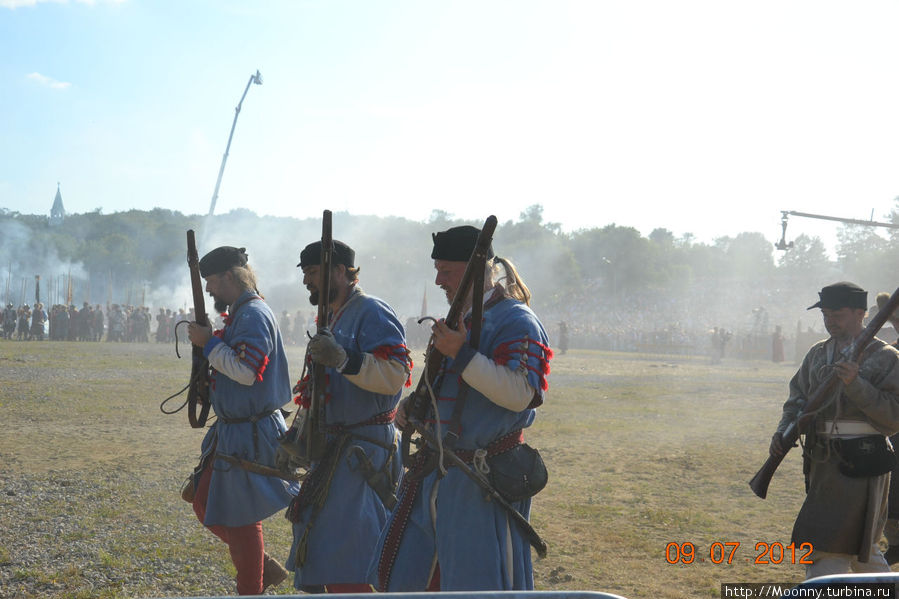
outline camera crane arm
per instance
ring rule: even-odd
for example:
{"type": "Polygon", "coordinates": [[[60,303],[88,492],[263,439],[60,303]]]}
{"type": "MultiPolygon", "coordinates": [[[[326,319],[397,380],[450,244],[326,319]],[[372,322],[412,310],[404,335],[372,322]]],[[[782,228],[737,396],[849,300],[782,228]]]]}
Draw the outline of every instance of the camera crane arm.
{"type": "Polygon", "coordinates": [[[793,242],[787,243],[785,238],[788,216],[795,216],[834,221],[846,224],[866,226],[876,226],[894,229],[899,229],[899,223],[886,223],[873,221],[873,212],[871,220],[861,220],[823,215],[794,211],[782,211],[782,237],[778,242],[774,244],[776,249],[781,250],[786,250],[793,247],[793,242]]]}

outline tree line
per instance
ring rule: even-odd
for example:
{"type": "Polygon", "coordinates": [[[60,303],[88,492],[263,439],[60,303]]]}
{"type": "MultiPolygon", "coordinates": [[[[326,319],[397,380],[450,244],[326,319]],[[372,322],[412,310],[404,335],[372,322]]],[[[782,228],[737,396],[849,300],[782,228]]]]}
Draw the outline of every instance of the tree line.
{"type": "MultiPolygon", "coordinates": [[[[781,252],[760,232],[746,232],[704,243],[659,227],[645,237],[635,228],[615,224],[569,232],[543,218],[543,207],[533,204],[515,220],[499,224],[493,244],[497,254],[512,259],[533,292],[533,307],[549,321],[579,319],[642,324],[688,321],[693,328],[729,319],[738,322],[760,306],[790,327],[824,284],[844,279],[856,281],[873,293],[898,286],[891,267],[899,256],[899,232],[884,235],[873,229],[855,225],[840,225],[835,258],[830,259],[820,238],[798,235],[791,250],[781,252]]],[[[47,282],[63,274],[75,281],[71,302],[124,303],[127,296],[131,303],[175,307],[188,303],[185,231],[196,229],[201,254],[218,245],[247,246],[251,265],[259,272],[261,290],[277,311],[309,308],[296,266],[301,248],[320,237],[320,220],[259,216],[245,208],[209,217],[156,208],[149,211],[132,210],[104,215],[101,211],[66,216],[62,225],[50,226],[48,217],[0,210],[0,256],[6,260],[6,297],[20,295],[20,282],[41,274],[47,282]]],[[[443,312],[442,295],[433,288],[433,265],[430,259],[431,233],[460,224],[474,224],[437,209],[425,223],[399,218],[334,213],[334,236],[356,248],[362,287],[392,303],[403,316],[417,315],[430,300],[429,312],[443,312]]],[[[894,209],[891,219],[899,223],[899,213],[894,209]]]]}

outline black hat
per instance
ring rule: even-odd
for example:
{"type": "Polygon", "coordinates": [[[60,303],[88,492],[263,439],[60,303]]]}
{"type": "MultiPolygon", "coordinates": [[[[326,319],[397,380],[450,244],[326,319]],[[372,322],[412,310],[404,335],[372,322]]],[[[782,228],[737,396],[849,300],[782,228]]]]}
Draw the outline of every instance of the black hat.
{"type": "MultiPolygon", "coordinates": [[[[468,262],[475,248],[481,230],[473,226],[465,225],[451,228],[444,232],[432,233],[432,237],[434,246],[431,255],[431,259],[468,262]]],[[[491,243],[487,255],[488,259],[495,256],[491,243]]]]}
{"type": "Polygon", "coordinates": [[[248,259],[245,248],[237,248],[230,246],[223,246],[215,249],[206,254],[199,262],[200,273],[202,277],[207,277],[211,275],[220,274],[236,266],[246,266],[248,259]]]}
{"type": "Polygon", "coordinates": [[[857,309],[867,309],[867,292],[856,284],[849,282],[840,282],[824,287],[819,293],[819,301],[807,309],[819,308],[838,309],[846,307],[857,309]]]}
{"type": "MultiPolygon", "coordinates": [[[[342,264],[349,268],[354,268],[355,251],[344,243],[337,240],[333,240],[334,249],[332,256],[332,264],[342,264]]],[[[317,265],[321,265],[321,252],[322,244],[320,240],[307,245],[301,252],[300,261],[296,267],[304,267],[317,265]]]]}

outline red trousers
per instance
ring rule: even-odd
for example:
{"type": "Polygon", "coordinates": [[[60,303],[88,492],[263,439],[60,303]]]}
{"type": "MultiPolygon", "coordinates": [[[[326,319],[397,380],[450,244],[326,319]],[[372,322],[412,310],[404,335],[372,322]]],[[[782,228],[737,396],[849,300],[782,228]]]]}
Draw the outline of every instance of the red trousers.
{"type": "MultiPolygon", "coordinates": [[[[237,590],[239,595],[257,595],[263,593],[263,573],[264,545],[261,521],[252,524],[236,527],[228,527],[220,525],[206,526],[209,530],[228,545],[232,561],[237,571],[237,590]]],[[[193,502],[193,508],[200,522],[204,521],[211,477],[211,467],[207,466],[201,474],[193,502]]]]}

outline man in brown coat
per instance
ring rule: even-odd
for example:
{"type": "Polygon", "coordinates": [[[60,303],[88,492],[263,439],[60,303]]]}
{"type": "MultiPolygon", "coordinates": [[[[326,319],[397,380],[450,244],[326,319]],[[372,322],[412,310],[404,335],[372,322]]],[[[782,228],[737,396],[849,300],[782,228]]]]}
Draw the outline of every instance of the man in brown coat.
{"type": "Polygon", "coordinates": [[[802,543],[811,544],[813,564],[806,566],[806,578],[851,572],[886,572],[890,570],[878,546],[887,514],[887,494],[894,455],[886,437],[899,431],[899,352],[876,337],[862,352],[858,363],[845,361],[842,354],[862,331],[867,304],[867,293],[855,284],[840,282],[823,288],[819,294],[820,301],[808,309],[820,308],[829,338],[814,345],[806,355],[799,370],[790,382],[790,395],[783,407],[783,416],[772,438],[770,449],[771,455],[781,455],[785,451],[782,434],[817,388],[834,372],[842,383],[816,415],[806,434],[804,449],[807,495],[794,524],[792,539],[798,549],[802,543]]]}

